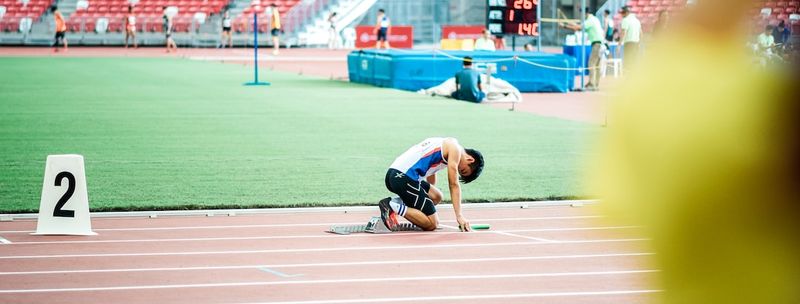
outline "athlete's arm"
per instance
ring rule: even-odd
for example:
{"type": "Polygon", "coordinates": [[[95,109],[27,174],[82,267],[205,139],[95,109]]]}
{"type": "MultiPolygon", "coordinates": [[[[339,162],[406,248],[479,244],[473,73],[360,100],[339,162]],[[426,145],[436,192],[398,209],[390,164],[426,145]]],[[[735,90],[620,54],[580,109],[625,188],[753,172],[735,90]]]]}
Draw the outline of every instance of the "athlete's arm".
{"type": "Polygon", "coordinates": [[[458,167],[461,157],[462,152],[456,140],[451,138],[449,138],[444,140],[443,145],[443,149],[448,153],[447,157],[448,167],[447,169],[448,173],[448,180],[453,208],[459,227],[465,231],[470,231],[469,222],[465,219],[461,213],[461,191],[460,187],[458,167]]]}

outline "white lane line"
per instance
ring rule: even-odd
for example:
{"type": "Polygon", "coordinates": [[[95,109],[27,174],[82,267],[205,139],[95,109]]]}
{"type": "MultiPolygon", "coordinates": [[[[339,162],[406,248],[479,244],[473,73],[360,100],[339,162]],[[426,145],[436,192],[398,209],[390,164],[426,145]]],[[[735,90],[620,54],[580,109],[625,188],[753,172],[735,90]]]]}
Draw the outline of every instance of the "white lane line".
{"type": "Polygon", "coordinates": [[[474,258],[444,259],[402,260],[368,261],[346,262],[310,263],[300,264],[281,264],[247,265],[214,266],[194,267],[178,267],[144,268],[100,269],[68,270],[36,271],[8,272],[0,272],[0,276],[27,275],[74,274],[91,273],[138,272],[174,271],[223,270],[251,269],[268,268],[272,269],[279,268],[331,267],[350,266],[388,265],[409,264],[420,264],[469,263],[497,262],[508,261],[550,260],[569,259],[593,259],[602,258],[625,257],[648,256],[655,254],[651,253],[634,252],[634,253],[591,254],[579,255],[530,256],[516,257],[474,258]]]}
{"type": "Polygon", "coordinates": [[[1,235],[0,238],[0,244],[12,244],[12,242],[7,239],[2,237],[1,235]]]}
{"type": "Polygon", "coordinates": [[[542,242],[547,242],[551,243],[554,242],[558,242],[554,240],[553,240],[535,237],[530,236],[526,236],[512,233],[500,231],[494,231],[495,234],[503,235],[508,236],[521,238],[542,242]]]}
{"type": "MultiPolygon", "coordinates": [[[[528,236],[525,236],[511,233],[507,231],[490,231],[489,233],[514,237],[522,238],[530,240],[532,240],[540,242],[555,242],[552,240],[528,236]]],[[[440,226],[447,228],[454,229],[460,232],[460,228],[455,226],[441,225],[440,226]]],[[[486,232],[481,232],[484,233],[486,232]]]]}
{"type": "MultiPolygon", "coordinates": [[[[333,223],[303,223],[281,224],[263,224],[241,225],[196,226],[166,227],[151,227],[129,228],[96,228],[92,231],[149,231],[172,230],[208,229],[252,228],[263,228],[286,227],[322,226],[341,225],[352,225],[365,224],[365,222],[333,223]]],[[[472,221],[489,221],[493,222],[514,221],[528,221],[551,220],[560,220],[583,219],[599,218],[602,216],[559,216],[557,217],[529,217],[507,218],[498,218],[478,219],[472,221]]],[[[0,231],[0,234],[17,233],[31,233],[35,231],[31,230],[17,230],[15,231],[0,231]]],[[[440,222],[455,223],[455,220],[445,220],[440,222]]]]}
{"type": "Polygon", "coordinates": [[[15,293],[37,293],[60,292],[103,291],[158,289],[193,288],[226,287],[259,286],[280,285],[328,284],[355,283],[393,282],[402,281],[428,281],[451,280],[475,280],[498,279],[521,278],[546,277],[599,276],[625,275],[632,274],[641,274],[659,272],[656,270],[644,269],[646,270],[631,270],[584,272],[533,273],[513,274],[479,275],[437,276],[424,276],[400,277],[390,278],[382,277],[351,279],[297,280],[299,281],[268,281],[246,282],[218,283],[196,284],[156,285],[146,285],[99,287],[59,288],[43,289],[20,289],[0,290],[0,294],[15,293]]]}
{"type": "Polygon", "coordinates": [[[512,242],[490,243],[485,242],[481,243],[425,245],[388,246],[364,247],[335,247],[292,249],[239,250],[227,251],[208,251],[168,252],[135,253],[87,254],[45,255],[11,256],[0,256],[0,260],[13,259],[35,259],[58,258],[76,258],[99,257],[123,257],[146,256],[173,256],[206,255],[243,254],[266,253],[286,253],[319,252],[358,251],[373,250],[423,249],[438,248],[492,247],[509,246],[547,245],[554,244],[580,244],[648,241],[651,239],[641,238],[632,238],[628,239],[610,239],[588,240],[544,242],[512,242]]]}
{"type": "MultiPolygon", "coordinates": [[[[248,237],[225,237],[193,238],[176,238],[154,239],[132,239],[92,240],[70,241],[30,241],[14,242],[13,245],[30,245],[53,244],[81,244],[106,243],[171,242],[214,241],[251,240],[288,239],[323,238],[337,237],[330,234],[317,233],[313,235],[284,235],[270,236],[248,237]]],[[[574,231],[597,230],[609,230],[639,228],[635,226],[612,226],[608,227],[559,228],[528,229],[493,231],[473,231],[478,234],[497,233],[507,233],[509,235],[526,238],[534,240],[552,241],[551,240],[539,239],[518,235],[513,235],[510,233],[525,232],[553,232],[574,231]]],[[[434,234],[438,235],[451,234],[459,234],[458,228],[454,226],[440,225],[457,231],[436,231],[428,232],[424,231],[399,233],[377,234],[368,234],[360,233],[347,235],[348,238],[367,237],[390,237],[434,234]]]]}
{"type": "Polygon", "coordinates": [[[389,298],[371,298],[367,299],[363,298],[332,300],[291,301],[285,302],[263,302],[245,303],[248,304],[325,304],[348,303],[374,303],[397,302],[439,301],[471,300],[478,299],[486,300],[491,299],[535,298],[550,297],[568,297],[591,296],[607,296],[630,295],[645,294],[663,292],[660,290],[612,290],[610,291],[584,291],[566,292],[532,293],[500,294],[488,295],[484,294],[452,296],[407,297],[389,298]]]}

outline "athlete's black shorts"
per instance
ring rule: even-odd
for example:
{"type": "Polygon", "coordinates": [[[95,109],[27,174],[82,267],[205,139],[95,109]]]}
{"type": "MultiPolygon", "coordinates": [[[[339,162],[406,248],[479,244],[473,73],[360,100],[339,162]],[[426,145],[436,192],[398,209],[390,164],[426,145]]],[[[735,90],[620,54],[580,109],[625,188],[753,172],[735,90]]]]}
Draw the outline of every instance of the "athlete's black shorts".
{"type": "Polygon", "coordinates": [[[419,181],[414,180],[398,170],[394,169],[389,169],[385,178],[385,183],[388,190],[400,196],[400,197],[406,206],[422,211],[425,215],[429,216],[436,213],[436,209],[434,203],[429,197],[427,193],[430,189],[431,185],[425,180],[419,181]]]}
{"type": "Polygon", "coordinates": [[[61,39],[62,41],[65,37],[65,35],[66,31],[62,31],[60,32],[56,32],[55,35],[55,39],[57,40],[61,39]]]}
{"type": "Polygon", "coordinates": [[[377,41],[387,41],[387,28],[380,28],[378,31],[377,37],[377,41]]]}
{"type": "Polygon", "coordinates": [[[281,32],[281,30],[277,28],[273,28],[271,31],[271,35],[274,36],[278,36],[281,32]]]}
{"type": "Polygon", "coordinates": [[[222,30],[224,32],[230,33],[231,31],[231,27],[223,27],[222,30]]]}

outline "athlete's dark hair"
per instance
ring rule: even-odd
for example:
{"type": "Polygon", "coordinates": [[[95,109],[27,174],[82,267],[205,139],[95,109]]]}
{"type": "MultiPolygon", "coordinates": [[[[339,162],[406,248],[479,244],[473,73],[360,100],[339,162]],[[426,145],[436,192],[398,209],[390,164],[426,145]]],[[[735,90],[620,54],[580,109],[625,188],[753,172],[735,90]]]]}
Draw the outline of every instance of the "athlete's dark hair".
{"type": "Polygon", "coordinates": [[[473,58],[469,56],[465,56],[463,60],[463,66],[472,66],[473,58]]]}
{"type": "Polygon", "coordinates": [[[50,11],[53,12],[54,12],[58,9],[56,5],[52,5],[54,6],[51,6],[50,11]]]}
{"type": "Polygon", "coordinates": [[[473,181],[479,177],[483,169],[484,165],[484,160],[482,155],[479,151],[472,149],[465,149],[465,152],[469,155],[474,159],[473,163],[469,165],[472,171],[472,173],[468,176],[460,176],[460,180],[465,184],[469,183],[473,181]]]}

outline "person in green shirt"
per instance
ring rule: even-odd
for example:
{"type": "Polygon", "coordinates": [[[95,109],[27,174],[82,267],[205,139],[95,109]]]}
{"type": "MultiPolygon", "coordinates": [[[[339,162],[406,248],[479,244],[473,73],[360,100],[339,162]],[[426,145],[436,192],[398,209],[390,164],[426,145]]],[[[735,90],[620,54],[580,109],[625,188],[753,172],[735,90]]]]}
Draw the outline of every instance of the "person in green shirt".
{"type": "Polygon", "coordinates": [[[589,70],[590,78],[589,82],[586,86],[586,90],[598,90],[600,79],[600,67],[604,37],[603,33],[603,29],[599,19],[586,7],[585,13],[586,17],[584,24],[582,26],[578,24],[561,24],[565,27],[577,31],[583,30],[586,34],[587,39],[591,44],[591,52],[589,58],[587,67],[589,70]]]}

